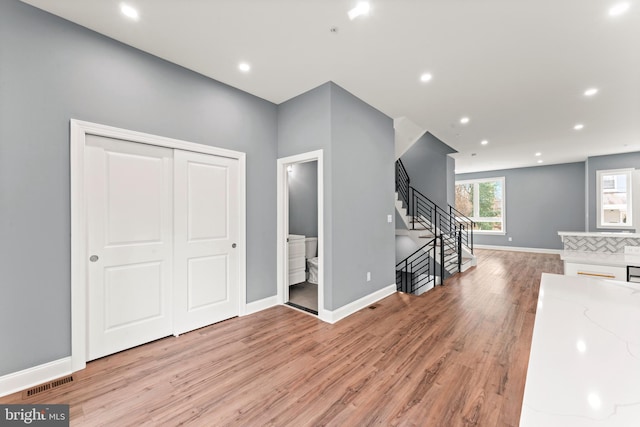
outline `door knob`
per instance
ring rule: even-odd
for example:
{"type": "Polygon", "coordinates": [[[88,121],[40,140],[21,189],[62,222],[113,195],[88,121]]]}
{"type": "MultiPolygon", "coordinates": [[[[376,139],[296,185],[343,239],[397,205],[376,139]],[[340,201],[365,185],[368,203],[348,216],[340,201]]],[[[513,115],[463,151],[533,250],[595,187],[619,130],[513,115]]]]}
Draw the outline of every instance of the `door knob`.
{"type": "Polygon", "coordinates": [[[89,260],[92,262],[94,262],[98,261],[99,257],[97,255],[94,255],[90,256],[89,260]]]}
{"type": "Polygon", "coordinates": [[[236,246],[236,243],[233,243],[232,246],[232,248],[236,248],[237,244],[236,246]]]}

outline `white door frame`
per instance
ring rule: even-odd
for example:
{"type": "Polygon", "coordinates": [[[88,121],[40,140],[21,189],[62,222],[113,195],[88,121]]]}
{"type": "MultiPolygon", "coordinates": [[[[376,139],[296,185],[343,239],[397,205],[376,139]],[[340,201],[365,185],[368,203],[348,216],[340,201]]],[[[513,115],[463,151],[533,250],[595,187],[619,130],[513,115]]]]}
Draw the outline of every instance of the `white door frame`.
{"type": "Polygon", "coordinates": [[[87,321],[87,270],[86,265],[89,255],[87,251],[87,223],[86,200],[84,176],[85,172],[85,147],[87,134],[119,139],[134,142],[236,159],[238,160],[239,200],[238,198],[239,222],[238,254],[239,268],[238,276],[239,292],[238,311],[240,315],[246,314],[246,157],[245,153],[133,131],[72,119],[70,125],[71,239],[71,371],[75,372],[86,367],[87,321]]]}
{"type": "Polygon", "coordinates": [[[289,292],[288,285],[288,255],[287,238],[289,227],[289,216],[288,178],[287,166],[312,161],[317,161],[318,223],[318,318],[326,322],[330,322],[330,313],[326,310],[324,300],[324,196],[323,149],[292,156],[277,159],[277,291],[277,300],[279,304],[284,304],[288,299],[289,292]]]}

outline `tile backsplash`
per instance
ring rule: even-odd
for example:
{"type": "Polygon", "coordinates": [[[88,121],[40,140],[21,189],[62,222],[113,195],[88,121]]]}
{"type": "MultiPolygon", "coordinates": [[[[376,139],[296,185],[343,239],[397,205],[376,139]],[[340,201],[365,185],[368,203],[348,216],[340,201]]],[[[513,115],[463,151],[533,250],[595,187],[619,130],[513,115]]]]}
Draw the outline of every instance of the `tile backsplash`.
{"type": "Polygon", "coordinates": [[[566,235],[563,240],[564,246],[564,250],[579,251],[601,252],[606,253],[625,253],[625,246],[640,246],[640,238],[627,238],[607,237],[585,236],[570,236],[566,235]]]}

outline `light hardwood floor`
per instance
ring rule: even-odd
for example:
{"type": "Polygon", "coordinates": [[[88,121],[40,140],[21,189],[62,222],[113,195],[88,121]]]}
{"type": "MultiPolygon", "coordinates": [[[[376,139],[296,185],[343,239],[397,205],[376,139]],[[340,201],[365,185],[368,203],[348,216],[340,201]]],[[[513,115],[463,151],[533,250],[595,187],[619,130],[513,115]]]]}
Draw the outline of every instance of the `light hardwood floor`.
{"type": "Polygon", "coordinates": [[[85,370],[75,374],[73,382],[22,401],[20,394],[1,398],[0,403],[70,403],[71,426],[181,425],[198,426],[321,426],[413,425],[418,426],[516,426],[519,420],[541,272],[562,273],[562,263],[557,255],[478,250],[479,266],[418,297],[397,293],[333,325],[325,324],[315,318],[281,305],[244,318],[236,318],[180,336],[170,337],[89,363],[85,370]]]}

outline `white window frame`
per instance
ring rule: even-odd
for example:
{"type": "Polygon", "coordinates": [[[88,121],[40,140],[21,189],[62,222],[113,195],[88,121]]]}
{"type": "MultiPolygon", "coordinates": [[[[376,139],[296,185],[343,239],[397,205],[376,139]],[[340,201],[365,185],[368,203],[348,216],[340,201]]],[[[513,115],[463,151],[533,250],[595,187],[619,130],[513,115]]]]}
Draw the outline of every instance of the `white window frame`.
{"type": "Polygon", "coordinates": [[[596,209],[597,217],[596,228],[601,229],[634,229],[633,206],[633,168],[627,168],[623,169],[603,170],[596,170],[596,209]],[[603,178],[612,175],[626,175],[627,179],[627,186],[626,190],[627,196],[627,202],[626,206],[627,214],[627,222],[622,225],[615,223],[604,223],[604,214],[603,216],[604,207],[602,204],[603,184],[603,178]]]}
{"type": "Polygon", "coordinates": [[[501,235],[506,235],[506,181],[504,176],[500,177],[495,177],[455,181],[455,185],[474,184],[473,203],[474,215],[469,218],[475,222],[502,222],[502,230],[500,231],[474,229],[474,233],[482,234],[501,235]],[[500,218],[484,217],[479,217],[479,198],[480,194],[479,189],[479,184],[488,182],[500,182],[502,187],[502,198],[501,209],[502,215],[500,218]]]}

